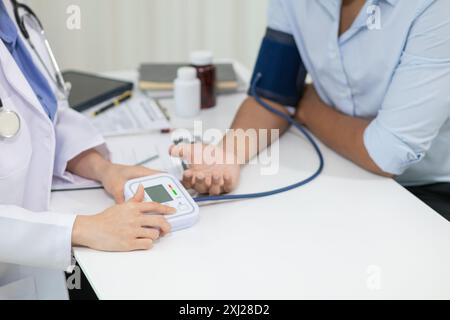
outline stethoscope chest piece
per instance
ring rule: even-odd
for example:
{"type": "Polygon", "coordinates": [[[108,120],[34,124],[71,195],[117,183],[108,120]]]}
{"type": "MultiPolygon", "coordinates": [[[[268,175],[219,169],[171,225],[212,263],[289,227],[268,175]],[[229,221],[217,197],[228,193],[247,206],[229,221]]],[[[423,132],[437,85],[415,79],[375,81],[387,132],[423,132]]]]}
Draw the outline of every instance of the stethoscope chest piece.
{"type": "Polygon", "coordinates": [[[17,136],[20,130],[21,125],[21,121],[19,116],[15,111],[9,110],[4,107],[0,106],[0,139],[11,139],[17,136]]]}

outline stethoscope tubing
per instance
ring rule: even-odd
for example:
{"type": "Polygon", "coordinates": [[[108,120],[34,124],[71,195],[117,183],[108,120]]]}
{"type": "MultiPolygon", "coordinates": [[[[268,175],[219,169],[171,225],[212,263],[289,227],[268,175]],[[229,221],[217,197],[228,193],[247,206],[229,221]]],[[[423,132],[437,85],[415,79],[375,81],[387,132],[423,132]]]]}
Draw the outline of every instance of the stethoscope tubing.
{"type": "Polygon", "coordinates": [[[62,73],[49,42],[46,36],[44,28],[40,20],[34,12],[30,7],[15,0],[11,0],[14,10],[14,15],[18,26],[21,33],[35,54],[46,71],[48,75],[52,80],[56,86],[60,94],[66,101],[69,96],[69,91],[64,80],[62,73]],[[40,37],[41,37],[52,66],[54,70],[54,75],[50,70],[31,39],[30,33],[28,32],[25,21],[25,17],[29,17],[30,19],[34,19],[39,29],[40,37]],[[24,16],[21,19],[19,11],[21,7],[25,12],[24,16]]]}

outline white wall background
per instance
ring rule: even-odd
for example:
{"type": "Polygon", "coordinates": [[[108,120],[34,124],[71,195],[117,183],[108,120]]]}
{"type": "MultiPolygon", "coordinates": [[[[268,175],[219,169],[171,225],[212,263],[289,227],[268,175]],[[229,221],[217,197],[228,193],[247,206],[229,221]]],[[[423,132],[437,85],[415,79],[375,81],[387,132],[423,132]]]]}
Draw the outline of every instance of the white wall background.
{"type": "Polygon", "coordinates": [[[102,71],[135,68],[142,62],[155,61],[187,61],[190,51],[198,49],[211,49],[217,58],[233,58],[243,62],[247,67],[252,67],[266,26],[266,13],[268,0],[56,0],[27,0],[42,21],[62,69],[73,68],[91,71],[102,71]],[[81,10],[81,30],[68,30],[66,22],[69,16],[66,12],[69,5],[78,5],[81,10]]]}

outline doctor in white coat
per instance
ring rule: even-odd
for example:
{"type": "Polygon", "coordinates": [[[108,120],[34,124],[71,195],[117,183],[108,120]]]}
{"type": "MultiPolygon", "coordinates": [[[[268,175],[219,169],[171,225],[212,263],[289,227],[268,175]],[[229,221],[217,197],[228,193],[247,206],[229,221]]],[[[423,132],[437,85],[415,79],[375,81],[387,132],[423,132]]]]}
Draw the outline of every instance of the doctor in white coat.
{"type": "MultiPolygon", "coordinates": [[[[45,48],[42,35],[28,28],[32,47],[17,24],[14,10],[18,10],[19,16],[28,14],[21,3],[14,1],[0,0],[0,125],[0,135],[3,127],[13,126],[5,115],[17,115],[21,127],[13,137],[0,137],[0,299],[68,299],[64,274],[73,264],[71,251],[73,246],[84,246],[106,251],[125,251],[149,249],[155,240],[169,231],[170,227],[163,215],[173,213],[173,209],[154,203],[143,203],[144,189],[140,188],[134,199],[127,203],[123,203],[123,184],[129,179],[155,173],[147,168],[114,165],[106,159],[107,152],[103,140],[83,117],[70,109],[58,90],[58,83],[45,68],[52,70],[50,51],[45,48]],[[53,175],[71,181],[74,174],[99,181],[116,200],[117,205],[101,213],[86,217],[77,216],[76,212],[48,212],[53,175]],[[144,215],[149,212],[155,215],[144,215]]],[[[27,23],[33,22],[29,16],[23,20],[27,23]]]]}

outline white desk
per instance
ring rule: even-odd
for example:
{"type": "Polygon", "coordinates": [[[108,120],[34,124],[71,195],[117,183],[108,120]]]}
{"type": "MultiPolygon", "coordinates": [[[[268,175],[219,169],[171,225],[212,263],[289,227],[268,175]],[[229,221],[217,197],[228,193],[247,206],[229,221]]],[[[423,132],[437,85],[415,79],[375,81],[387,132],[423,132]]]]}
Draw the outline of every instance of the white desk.
{"type": "MultiPolygon", "coordinates": [[[[100,299],[277,299],[354,298],[358,299],[423,298],[450,298],[450,224],[394,182],[365,172],[322,146],[326,163],[325,171],[321,177],[306,187],[270,198],[204,206],[201,209],[201,220],[195,227],[171,235],[161,240],[152,251],[128,253],[104,253],[86,249],[75,249],[75,255],[100,299]]],[[[257,165],[243,169],[241,186],[237,192],[260,191],[286,185],[308,176],[317,167],[317,159],[310,146],[293,130],[280,141],[281,167],[278,175],[261,177],[257,165]]],[[[52,209],[84,213],[95,213],[114,203],[102,190],[52,194],[52,209]]],[[[220,97],[218,108],[201,113],[207,127],[227,128],[243,95],[220,97]]],[[[174,119],[174,125],[192,127],[192,121],[174,119]]],[[[171,101],[165,101],[164,105],[171,109],[171,101]]]]}

